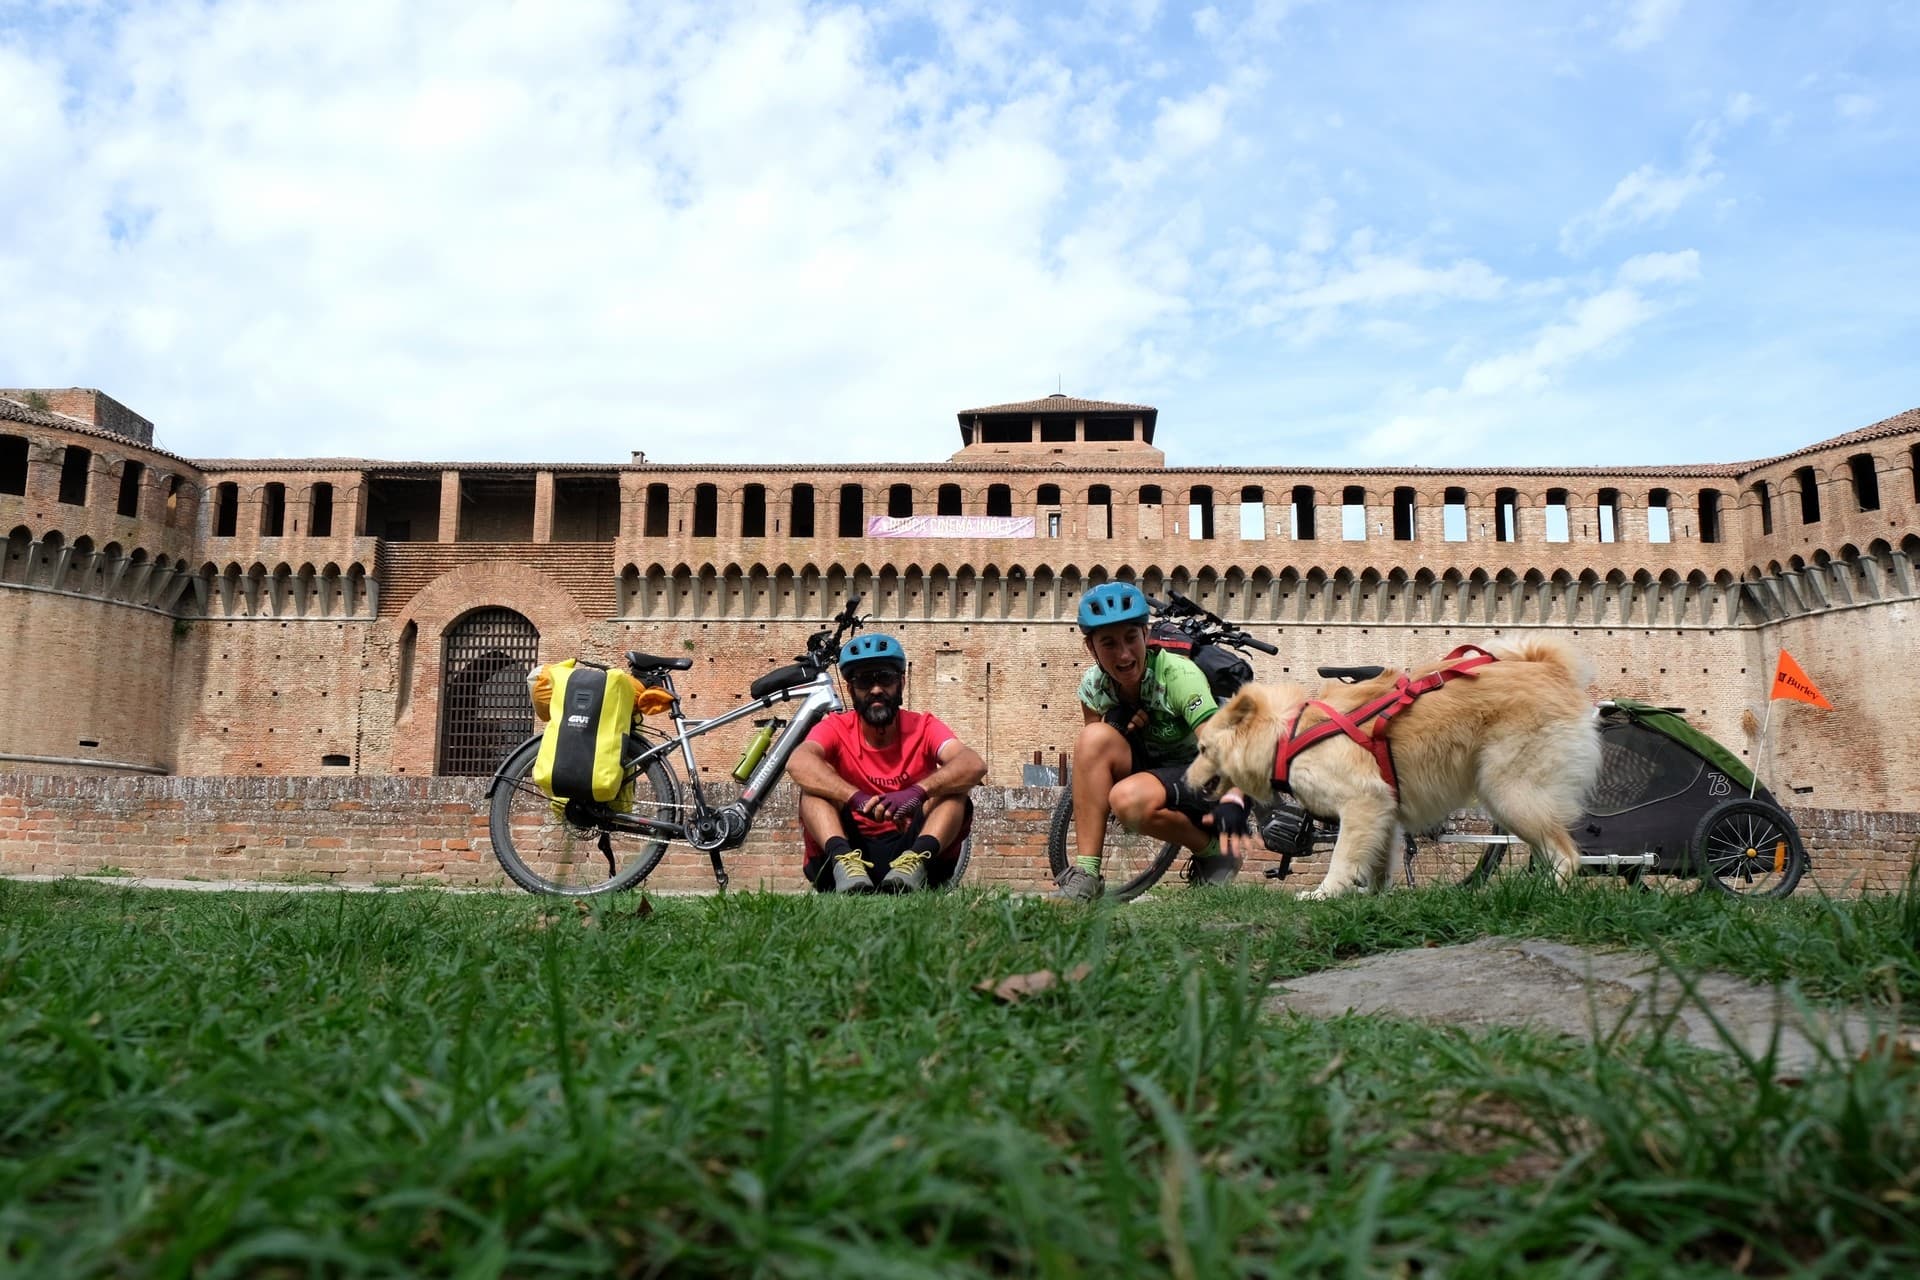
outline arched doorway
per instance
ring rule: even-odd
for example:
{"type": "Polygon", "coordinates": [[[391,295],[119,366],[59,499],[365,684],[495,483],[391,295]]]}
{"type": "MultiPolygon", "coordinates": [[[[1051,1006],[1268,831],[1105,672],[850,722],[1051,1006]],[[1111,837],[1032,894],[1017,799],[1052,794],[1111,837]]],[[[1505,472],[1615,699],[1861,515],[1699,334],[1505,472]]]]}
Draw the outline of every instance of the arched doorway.
{"type": "Polygon", "coordinates": [[[465,777],[490,775],[508,751],[533,732],[533,715],[526,679],[538,658],[539,633],[526,617],[507,608],[479,608],[463,617],[446,632],[444,647],[438,773],[465,777]]]}

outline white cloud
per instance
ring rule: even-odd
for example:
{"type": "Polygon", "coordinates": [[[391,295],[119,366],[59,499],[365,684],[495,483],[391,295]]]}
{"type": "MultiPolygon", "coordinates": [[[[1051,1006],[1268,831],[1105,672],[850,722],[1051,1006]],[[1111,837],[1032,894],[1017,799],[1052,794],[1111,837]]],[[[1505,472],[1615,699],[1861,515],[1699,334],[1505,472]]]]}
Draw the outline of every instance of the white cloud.
{"type": "Polygon", "coordinates": [[[1649,285],[1694,282],[1700,277],[1699,254],[1697,250],[1689,249],[1684,251],[1651,253],[1629,258],[1617,271],[1618,282],[1628,285],[1649,285]]]}
{"type": "Polygon", "coordinates": [[[1642,49],[1658,42],[1664,38],[1683,5],[1683,0],[1630,0],[1626,7],[1622,25],[1614,37],[1614,43],[1620,48],[1631,51],[1642,49]]]}
{"type": "Polygon", "coordinates": [[[1835,100],[1835,108],[1839,115],[1846,119],[1853,120],[1863,119],[1873,114],[1877,108],[1877,104],[1871,96],[1857,93],[1846,93],[1838,96],[1835,100]]]}
{"type": "MultiPolygon", "coordinates": [[[[1560,246],[1564,253],[1583,253],[1611,234],[1636,227],[1663,224],[1691,200],[1719,184],[1723,178],[1715,151],[1722,132],[1721,117],[1698,122],[1690,132],[1685,166],[1677,170],[1665,170],[1648,163],[1620,180],[1598,210],[1576,216],[1561,227],[1560,246]]],[[[1743,121],[1750,113],[1751,102],[1741,95],[1730,104],[1728,119],[1736,112],[1743,121]]]]}
{"type": "Polygon", "coordinates": [[[1601,350],[1643,322],[1653,312],[1641,295],[1630,288],[1613,288],[1582,300],[1571,307],[1567,319],[1544,329],[1527,348],[1473,364],[1461,379],[1460,390],[1473,396],[1496,396],[1517,389],[1538,390],[1555,371],[1582,356],[1601,350]]]}
{"type": "Polygon", "coordinates": [[[1502,279],[1482,262],[1466,260],[1441,268],[1430,267],[1414,258],[1366,254],[1355,257],[1349,266],[1331,273],[1317,285],[1284,295],[1273,304],[1283,309],[1315,309],[1353,306],[1366,307],[1420,299],[1490,299],[1500,294],[1502,279]]]}
{"type": "Polygon", "coordinates": [[[1408,459],[1436,464],[1470,458],[1491,438],[1523,436],[1538,422],[1567,412],[1548,413],[1543,407],[1570,373],[1583,362],[1614,353],[1627,344],[1633,333],[1671,306],[1649,292],[1698,280],[1699,254],[1690,250],[1646,254],[1627,259],[1615,272],[1616,284],[1569,303],[1560,316],[1540,327],[1522,346],[1471,362],[1453,387],[1429,387],[1361,436],[1358,449],[1366,459],[1408,459]]]}
{"type": "Polygon", "coordinates": [[[1161,153],[1169,159],[1180,159],[1206,149],[1218,141],[1224,128],[1229,93],[1225,85],[1214,85],[1183,100],[1162,100],[1153,128],[1155,140],[1161,153]]]}
{"type": "MultiPolygon", "coordinates": [[[[0,282],[47,305],[0,319],[0,348],[23,383],[103,385],[161,423],[163,441],[199,454],[352,452],[378,456],[618,458],[635,446],[667,460],[765,457],[774,431],[781,457],[924,457],[947,444],[945,416],[967,402],[1031,394],[1062,372],[1078,392],[1134,398],[1132,361],[1151,330],[1183,312],[1184,243],[1165,229],[1165,213],[1084,197],[1089,174],[1074,169],[1070,132],[1101,106],[1042,59],[1007,60],[1008,18],[947,12],[943,32],[964,61],[1018,82],[984,99],[965,74],[898,75],[879,58],[865,14],[772,2],[735,9],[658,8],[635,30],[618,4],[568,6],[549,21],[520,6],[447,3],[411,7],[404,22],[371,3],[136,10],[89,72],[101,89],[62,116],[59,66],[0,53],[0,135],[17,126],[34,147],[0,146],[0,173],[31,163],[34,185],[60,200],[0,203],[0,282]]],[[[1219,137],[1224,98],[1207,90],[1169,101],[1146,143],[1153,154],[1188,155],[1219,137]]]]}

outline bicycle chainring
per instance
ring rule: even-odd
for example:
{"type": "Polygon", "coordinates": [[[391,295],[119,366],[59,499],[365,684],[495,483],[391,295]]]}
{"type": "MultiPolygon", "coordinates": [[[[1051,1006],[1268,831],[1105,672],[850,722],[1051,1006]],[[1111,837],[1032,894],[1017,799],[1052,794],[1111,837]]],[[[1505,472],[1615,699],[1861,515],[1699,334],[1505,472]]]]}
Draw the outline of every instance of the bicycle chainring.
{"type": "Polygon", "coordinates": [[[744,840],[749,825],[744,806],[736,802],[694,818],[688,825],[688,841],[697,851],[710,852],[736,847],[744,840]]]}

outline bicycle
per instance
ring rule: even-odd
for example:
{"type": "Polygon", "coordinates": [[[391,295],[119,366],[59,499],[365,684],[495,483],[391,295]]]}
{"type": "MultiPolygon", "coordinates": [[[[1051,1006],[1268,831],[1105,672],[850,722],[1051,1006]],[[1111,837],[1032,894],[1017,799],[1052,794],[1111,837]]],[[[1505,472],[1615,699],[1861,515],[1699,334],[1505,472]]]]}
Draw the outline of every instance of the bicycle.
{"type": "MultiPolygon", "coordinates": [[[[529,892],[581,897],[630,889],[650,875],[673,842],[708,854],[718,888],[724,892],[730,881],[721,855],[745,842],[759,810],[811,728],[844,705],[832,677],[844,641],[868,621],[856,613],[863,596],[855,594],[827,626],[810,635],[805,655],[752,681],[747,703],[712,719],[688,719],[674,688],[672,672],[690,670],[693,660],[630,651],[624,656],[628,669],[643,685],[666,691],[673,734],[646,725],[637,714],[623,753],[630,807],[550,797],[531,777],[542,739],[539,733],[513,749],[495,772],[487,790],[492,851],[511,880],[529,892]],[[778,704],[798,700],[800,706],[787,718],[772,716],[758,723],[768,738],[737,799],[720,805],[710,803],[701,784],[694,740],[722,727],[771,711],[778,704]],[[678,753],[688,780],[684,795],[672,761],[678,753]]],[[[963,845],[952,881],[963,875],[969,854],[963,845]]]]}

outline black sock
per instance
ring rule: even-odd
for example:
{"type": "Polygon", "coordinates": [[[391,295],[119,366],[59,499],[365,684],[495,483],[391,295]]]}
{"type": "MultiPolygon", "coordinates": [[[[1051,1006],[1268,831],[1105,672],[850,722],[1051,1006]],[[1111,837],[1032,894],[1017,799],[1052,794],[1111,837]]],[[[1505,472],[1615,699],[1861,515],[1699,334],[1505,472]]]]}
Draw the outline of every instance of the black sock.
{"type": "Polygon", "coordinates": [[[915,840],[911,847],[911,851],[933,856],[940,852],[940,844],[937,838],[923,834],[915,840]]]}
{"type": "Polygon", "coordinates": [[[828,839],[822,846],[822,853],[826,859],[835,858],[850,851],[851,846],[848,840],[840,835],[828,839]]]}

